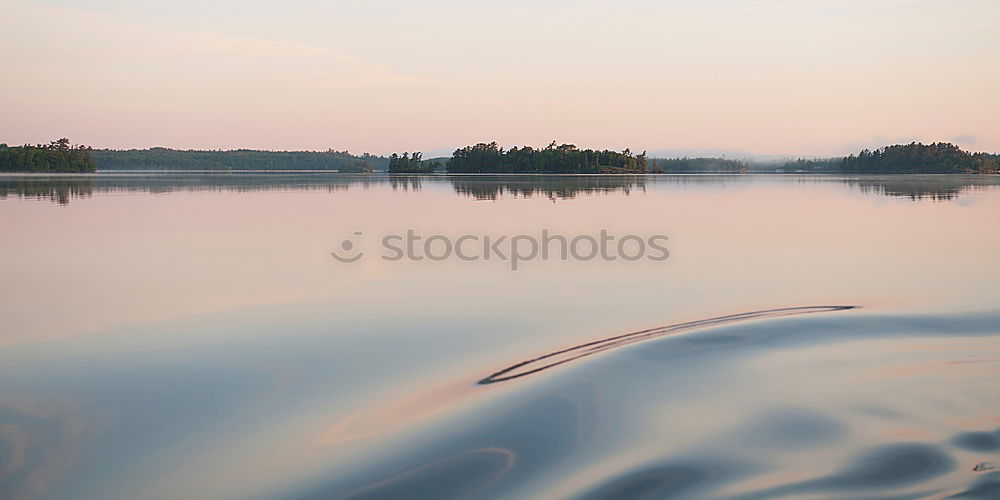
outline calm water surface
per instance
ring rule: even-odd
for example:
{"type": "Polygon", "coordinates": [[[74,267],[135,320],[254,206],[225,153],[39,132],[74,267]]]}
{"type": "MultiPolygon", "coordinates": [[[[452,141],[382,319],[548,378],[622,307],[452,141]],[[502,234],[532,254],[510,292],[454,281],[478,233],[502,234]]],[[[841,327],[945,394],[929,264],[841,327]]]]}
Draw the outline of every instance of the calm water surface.
{"type": "Polygon", "coordinates": [[[119,498],[893,498],[1000,498],[1000,181],[997,177],[925,176],[868,177],[724,176],[571,177],[512,176],[398,177],[298,173],[51,176],[0,176],[0,498],[110,499],[119,498]],[[599,234],[667,235],[667,261],[530,261],[514,271],[503,261],[388,262],[380,258],[379,238],[411,229],[425,235],[599,234]],[[365,258],[348,265],[330,257],[348,237],[365,258]]]}

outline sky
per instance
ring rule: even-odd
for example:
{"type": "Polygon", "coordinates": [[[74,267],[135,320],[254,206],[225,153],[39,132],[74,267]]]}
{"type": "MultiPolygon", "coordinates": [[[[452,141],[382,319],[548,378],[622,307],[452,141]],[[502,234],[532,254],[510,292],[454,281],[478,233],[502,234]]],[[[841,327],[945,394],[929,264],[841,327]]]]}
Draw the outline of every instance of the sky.
{"type": "Polygon", "coordinates": [[[994,0],[464,0],[0,0],[0,142],[15,144],[44,142],[61,137],[96,147],[129,148],[163,147],[210,149],[346,150],[377,154],[423,150],[426,157],[478,142],[543,146],[554,140],[586,147],[643,150],[661,154],[836,155],[891,143],[949,141],[975,151],[1000,151],[1000,1],[994,0]]]}

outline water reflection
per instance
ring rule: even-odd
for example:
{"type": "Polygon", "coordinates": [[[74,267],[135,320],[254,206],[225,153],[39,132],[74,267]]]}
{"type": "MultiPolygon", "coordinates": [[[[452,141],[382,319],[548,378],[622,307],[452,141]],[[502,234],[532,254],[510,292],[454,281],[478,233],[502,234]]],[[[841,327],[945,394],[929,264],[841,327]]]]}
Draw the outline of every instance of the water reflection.
{"type": "Polygon", "coordinates": [[[996,396],[999,312],[996,216],[1000,204],[995,177],[673,176],[624,177],[199,174],[0,177],[0,229],[7,238],[0,252],[0,498],[268,498],[393,497],[562,498],[639,496],[712,498],[775,497],[997,496],[1000,410],[996,396]],[[674,257],[664,265],[543,262],[517,273],[485,263],[385,263],[376,258],[342,266],[328,258],[331,248],[360,227],[378,236],[405,227],[445,233],[527,234],[545,226],[560,234],[592,234],[597,229],[670,235],[674,257]],[[773,309],[798,304],[865,304],[865,309],[815,308],[773,309]]]}
{"type": "Polygon", "coordinates": [[[65,177],[5,176],[0,178],[0,201],[10,196],[17,196],[24,199],[48,200],[66,206],[72,198],[88,198],[92,196],[95,182],[93,177],[65,177]]]}
{"type": "MultiPolygon", "coordinates": [[[[749,185],[774,179],[780,176],[725,175],[656,175],[644,176],[622,175],[607,176],[505,175],[408,175],[305,173],[213,173],[58,175],[0,175],[0,199],[16,196],[21,198],[47,200],[66,206],[72,199],[104,194],[194,192],[310,191],[334,192],[385,186],[397,191],[420,191],[427,184],[450,185],[456,194],[482,201],[543,197],[553,201],[573,199],[580,195],[631,194],[636,191],[643,192],[652,187],[681,187],[749,185]]],[[[781,176],[798,182],[843,184],[868,195],[919,200],[952,201],[964,194],[985,192],[1000,189],[1000,177],[983,175],[915,175],[840,177],[815,175],[811,176],[781,176]]]]}
{"type": "Polygon", "coordinates": [[[423,176],[417,175],[389,175],[389,184],[394,191],[402,190],[405,191],[412,191],[416,192],[422,189],[423,176]]]}
{"type": "Polygon", "coordinates": [[[651,177],[630,175],[600,176],[454,176],[449,179],[456,193],[471,197],[477,200],[495,200],[503,198],[528,198],[542,196],[553,201],[560,199],[572,199],[581,194],[598,194],[621,193],[628,195],[634,190],[645,191],[647,181],[651,177]]]}
{"type": "Polygon", "coordinates": [[[990,175],[979,176],[924,175],[902,175],[900,176],[889,176],[845,178],[844,183],[859,190],[863,193],[891,197],[908,198],[912,200],[921,200],[948,201],[953,200],[966,193],[979,193],[997,189],[999,177],[990,175]]]}
{"type": "Polygon", "coordinates": [[[77,415],[72,405],[65,401],[39,398],[0,395],[0,497],[9,494],[9,498],[38,498],[55,484],[65,479],[66,473],[78,465],[83,456],[84,440],[93,425],[77,415]]]}
{"type": "Polygon", "coordinates": [[[386,177],[299,173],[271,174],[182,174],[111,174],[54,176],[44,175],[18,176],[10,175],[0,176],[0,199],[15,196],[30,199],[49,200],[66,206],[72,198],[88,198],[94,195],[141,194],[149,193],[154,194],[181,192],[237,192],[280,191],[345,191],[351,187],[365,189],[375,186],[391,185],[393,189],[408,189],[419,190],[420,179],[390,179],[386,177]]]}

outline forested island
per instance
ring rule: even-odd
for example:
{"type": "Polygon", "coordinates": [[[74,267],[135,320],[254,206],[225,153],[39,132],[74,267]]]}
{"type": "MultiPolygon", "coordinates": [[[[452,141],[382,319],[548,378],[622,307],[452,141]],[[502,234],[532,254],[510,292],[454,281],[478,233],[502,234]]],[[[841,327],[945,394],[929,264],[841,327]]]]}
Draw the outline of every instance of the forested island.
{"type": "Polygon", "coordinates": [[[852,155],[844,158],[841,163],[841,172],[846,173],[892,173],[925,174],[984,173],[996,172],[1000,166],[1000,156],[983,153],[972,153],[961,150],[958,146],[948,143],[934,143],[927,145],[915,142],[907,145],[896,145],[875,149],[874,151],[864,150],[858,156],[852,155]]]}
{"type": "Polygon", "coordinates": [[[573,174],[646,173],[648,166],[646,154],[633,155],[628,149],[621,153],[608,150],[579,149],[571,144],[557,145],[555,140],[544,149],[537,149],[527,146],[521,148],[515,147],[505,150],[498,146],[496,142],[478,144],[456,150],[447,164],[447,172],[452,173],[524,173],[573,174]]]}
{"type": "Polygon", "coordinates": [[[35,172],[82,173],[94,172],[96,168],[93,151],[90,147],[78,145],[72,145],[68,139],[64,138],[45,144],[29,145],[10,147],[6,144],[0,144],[0,171],[15,172],[35,172]]]}

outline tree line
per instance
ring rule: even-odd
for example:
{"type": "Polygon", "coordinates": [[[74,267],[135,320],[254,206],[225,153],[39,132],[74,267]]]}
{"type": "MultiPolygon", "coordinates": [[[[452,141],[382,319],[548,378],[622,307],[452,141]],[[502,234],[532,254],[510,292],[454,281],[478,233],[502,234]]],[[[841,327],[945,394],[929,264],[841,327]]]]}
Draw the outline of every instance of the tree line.
{"type": "Polygon", "coordinates": [[[345,151],[328,150],[324,152],[312,151],[269,151],[245,149],[233,150],[180,150],[158,147],[147,149],[116,150],[108,149],[93,150],[94,156],[98,169],[103,170],[305,170],[336,170],[342,172],[358,173],[386,169],[388,158],[367,154],[357,156],[345,151]]]}
{"type": "Polygon", "coordinates": [[[81,173],[92,172],[96,171],[96,166],[92,148],[80,145],[72,145],[68,139],[64,138],[45,144],[17,146],[11,147],[6,144],[0,144],[0,171],[17,172],[42,172],[81,173]]]}
{"type": "Polygon", "coordinates": [[[865,149],[857,155],[850,155],[841,161],[841,171],[845,173],[899,173],[922,174],[983,173],[996,172],[1000,166],[1000,156],[983,153],[972,153],[962,150],[954,144],[937,142],[927,145],[916,142],[904,145],[894,145],[872,150],[865,149]]]}
{"type": "Polygon", "coordinates": [[[636,155],[627,149],[623,151],[580,149],[571,144],[558,145],[554,141],[542,150],[527,146],[504,149],[495,142],[478,144],[457,149],[451,159],[442,162],[423,160],[421,152],[389,156],[353,155],[346,151],[266,151],[245,149],[224,151],[179,150],[163,148],[121,150],[99,149],[72,144],[64,138],[46,144],[15,146],[0,144],[0,171],[19,172],[92,172],[102,170],[331,170],[350,173],[385,171],[392,173],[429,173],[444,169],[451,173],[609,174],[778,172],[871,174],[916,173],[938,174],[961,173],[990,173],[1000,171],[1000,155],[968,152],[950,143],[892,145],[840,158],[753,162],[720,158],[648,159],[646,153],[636,155]]]}
{"type": "Polygon", "coordinates": [[[456,150],[447,164],[447,171],[451,173],[548,173],[575,174],[646,173],[648,164],[645,152],[635,156],[627,149],[623,152],[604,150],[578,149],[575,145],[567,144],[557,145],[554,141],[543,149],[536,149],[529,146],[504,149],[495,142],[481,143],[456,150]]]}

